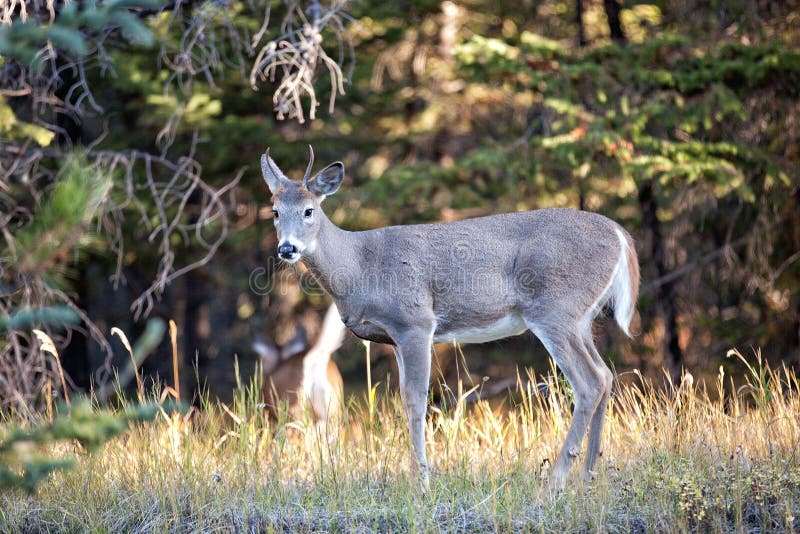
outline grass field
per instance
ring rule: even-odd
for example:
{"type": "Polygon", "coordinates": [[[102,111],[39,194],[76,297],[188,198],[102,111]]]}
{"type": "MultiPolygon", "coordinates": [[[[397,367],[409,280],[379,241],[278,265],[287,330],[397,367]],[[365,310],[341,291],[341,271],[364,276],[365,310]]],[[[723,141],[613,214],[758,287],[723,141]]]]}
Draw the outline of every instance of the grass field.
{"type": "MultiPolygon", "coordinates": [[[[565,490],[551,495],[546,488],[548,460],[555,457],[570,419],[569,387],[551,375],[535,392],[524,393],[513,408],[459,402],[447,409],[432,409],[428,421],[428,449],[433,471],[430,489],[423,494],[410,474],[405,427],[396,395],[374,395],[351,401],[342,430],[321,438],[312,423],[268,420],[257,394],[257,383],[241,387],[229,405],[204,399],[202,408],[176,415],[163,414],[153,422],[138,424],[95,454],[79,454],[76,468],[50,476],[33,495],[16,492],[0,494],[0,530],[5,531],[139,532],[188,531],[338,531],[357,532],[380,531],[531,531],[554,532],[599,531],[649,532],[658,531],[800,531],[800,405],[798,376],[784,368],[773,371],[753,360],[745,384],[733,390],[730,379],[721,375],[716,383],[699,385],[688,378],[678,390],[664,390],[638,380],[621,380],[615,386],[595,481],[581,486],[577,466],[565,490]]],[[[75,454],[74,448],[61,446],[54,454],[75,454]]]]}

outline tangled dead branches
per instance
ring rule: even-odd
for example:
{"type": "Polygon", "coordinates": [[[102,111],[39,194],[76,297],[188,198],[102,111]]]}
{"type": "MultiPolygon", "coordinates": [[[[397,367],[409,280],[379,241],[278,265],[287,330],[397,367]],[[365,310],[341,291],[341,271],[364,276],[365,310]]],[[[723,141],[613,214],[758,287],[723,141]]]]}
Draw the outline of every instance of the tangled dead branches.
{"type": "MultiPolygon", "coordinates": [[[[179,153],[172,147],[195,84],[200,80],[214,90],[219,77],[233,66],[254,88],[259,79],[279,82],[273,101],[279,119],[305,120],[301,97],[310,97],[309,117],[314,118],[317,101],[313,83],[318,67],[324,66],[331,76],[331,110],[337,94],[343,94],[345,50],[353,61],[352,47],[346,33],[346,0],[339,0],[328,6],[316,1],[285,0],[278,38],[269,40],[273,1],[246,0],[233,6],[226,0],[176,0],[164,3],[143,0],[89,4],[55,0],[0,0],[0,33],[21,23],[40,30],[41,42],[33,40],[31,56],[4,52],[0,70],[0,114],[8,112],[23,135],[13,135],[0,143],[0,235],[8,253],[0,253],[0,316],[27,306],[65,303],[81,315],[83,332],[99,343],[109,357],[96,379],[109,378],[111,349],[104,333],[79,309],[74,296],[48,281],[47,271],[69,264],[69,241],[61,246],[43,263],[29,263],[25,269],[15,259],[25,252],[18,238],[19,231],[35,223],[35,208],[59,180],[59,168],[77,152],[87,166],[114,179],[111,193],[105,195],[90,228],[116,257],[116,268],[111,278],[115,285],[124,282],[124,258],[129,246],[123,224],[133,216],[158,259],[151,283],[134,301],[131,308],[136,318],[148,315],[173,279],[208,263],[228,235],[228,201],[244,171],[213,186],[203,177],[202,168],[195,156],[199,140],[196,132],[187,151],[179,153]],[[115,75],[117,52],[150,39],[157,41],[158,61],[167,73],[162,90],[176,104],[154,141],[157,152],[104,147],[105,134],[86,140],[81,126],[86,117],[98,118],[104,111],[97,81],[115,75]],[[338,42],[339,52],[336,62],[323,48],[323,32],[330,32],[338,42]],[[98,24],[95,10],[124,10],[98,24]],[[53,31],[66,18],[72,41],[53,31]],[[142,22],[158,16],[159,38],[142,22]],[[175,251],[189,242],[196,255],[188,257],[175,251]],[[252,36],[248,22],[255,16],[262,24],[252,36]]],[[[7,332],[0,354],[0,389],[0,402],[12,402],[18,407],[35,402],[51,370],[32,338],[23,332],[7,332]]]]}
{"type": "MultiPolygon", "coordinates": [[[[114,190],[105,194],[91,222],[57,235],[58,247],[38,261],[25,261],[31,255],[22,239],[22,231],[14,232],[36,223],[37,213],[26,200],[44,194],[45,184],[57,182],[57,176],[44,171],[37,174],[38,179],[26,191],[19,187],[21,180],[5,180],[0,190],[14,187],[14,195],[0,194],[0,220],[6,253],[0,257],[0,317],[9,315],[15,310],[62,303],[73,309],[81,319],[79,331],[95,340],[107,355],[104,365],[95,372],[95,384],[102,384],[114,377],[110,364],[112,352],[104,333],[79,306],[74,296],[52,283],[52,274],[62,269],[72,246],[90,231],[103,241],[116,258],[116,268],[110,277],[115,287],[125,282],[123,267],[129,231],[124,231],[123,224],[133,216],[137,219],[133,226],[139,228],[159,258],[151,283],[134,301],[131,307],[135,318],[147,316],[173,280],[209,262],[228,234],[228,198],[243,175],[243,170],[220,188],[214,188],[201,179],[200,166],[194,158],[196,136],[190,153],[174,160],[138,151],[95,151],[87,153],[84,166],[106,176],[115,176],[114,190]],[[188,259],[175,253],[179,243],[191,246],[195,256],[188,259]],[[146,203],[140,198],[144,191],[148,196],[146,203]]],[[[43,363],[48,360],[26,332],[11,330],[0,352],[0,403],[11,402],[19,409],[24,398],[27,407],[38,401],[42,384],[54,370],[43,363]]],[[[67,156],[59,152],[40,149],[26,152],[27,161],[15,167],[46,168],[36,163],[67,156]]],[[[57,342],[66,343],[70,337],[57,337],[58,328],[49,331],[57,342]]],[[[43,235],[38,238],[46,242],[52,238],[43,235]]]]}
{"type": "MultiPolygon", "coordinates": [[[[273,97],[273,101],[278,118],[294,118],[304,123],[304,116],[301,98],[304,94],[310,98],[309,117],[314,120],[318,102],[313,82],[319,64],[323,65],[328,71],[330,78],[329,112],[333,112],[336,96],[344,93],[345,76],[342,71],[346,47],[349,52],[351,69],[353,64],[353,50],[351,41],[347,37],[345,27],[346,14],[342,12],[348,1],[333,2],[331,6],[325,8],[318,2],[312,2],[309,10],[311,17],[306,16],[300,1],[285,1],[288,13],[281,26],[282,35],[265,43],[259,51],[250,74],[250,83],[255,89],[259,80],[280,81],[273,97]],[[338,61],[334,61],[323,48],[323,31],[330,30],[337,40],[339,49],[338,61]]],[[[253,47],[257,46],[265,31],[268,20],[268,15],[262,27],[253,39],[253,47]]]]}
{"type": "Polygon", "coordinates": [[[175,162],[163,157],[137,151],[119,152],[100,151],[93,154],[97,165],[103,165],[111,175],[120,170],[124,178],[125,194],[122,201],[108,203],[99,221],[105,231],[110,249],[115,253],[117,267],[112,277],[115,286],[123,281],[122,264],[126,245],[120,230],[125,210],[132,205],[137,207],[141,227],[146,229],[148,243],[154,244],[160,257],[157,271],[151,284],[131,305],[135,319],[149,315],[155,303],[163,294],[168,284],[187,272],[207,264],[228,234],[227,203],[224,197],[233,191],[244,173],[241,169],[235,177],[219,188],[214,188],[201,179],[201,167],[194,157],[197,141],[196,133],[189,154],[179,157],[175,162]],[[202,251],[200,257],[182,264],[177,263],[174,238],[186,245],[190,243],[202,251]],[[148,191],[155,208],[155,215],[136,202],[135,191],[144,189],[148,191]],[[158,168],[169,178],[160,181],[158,168]]]}
{"type": "MultiPolygon", "coordinates": [[[[175,90],[186,93],[195,79],[201,79],[213,87],[224,66],[235,66],[245,77],[245,71],[249,70],[249,81],[253,89],[257,89],[260,82],[278,83],[273,95],[273,104],[278,120],[294,119],[303,124],[306,114],[303,108],[303,97],[309,98],[307,115],[314,120],[318,101],[314,80],[321,66],[326,69],[330,78],[329,112],[333,112],[336,96],[344,93],[344,85],[349,76],[342,71],[347,61],[351,72],[354,65],[354,49],[345,27],[350,18],[344,11],[350,0],[334,0],[329,6],[316,1],[283,0],[285,12],[280,23],[280,36],[269,39],[272,20],[272,2],[249,0],[246,7],[263,21],[258,29],[252,36],[241,14],[231,9],[227,2],[203,2],[195,6],[190,2],[177,2],[170,15],[169,26],[178,29],[183,36],[179,43],[162,43],[160,50],[160,60],[172,71],[164,92],[175,90]],[[338,50],[335,61],[325,49],[324,36],[327,32],[336,41],[338,50]]],[[[166,128],[160,135],[167,139],[171,136],[166,128]]]]}

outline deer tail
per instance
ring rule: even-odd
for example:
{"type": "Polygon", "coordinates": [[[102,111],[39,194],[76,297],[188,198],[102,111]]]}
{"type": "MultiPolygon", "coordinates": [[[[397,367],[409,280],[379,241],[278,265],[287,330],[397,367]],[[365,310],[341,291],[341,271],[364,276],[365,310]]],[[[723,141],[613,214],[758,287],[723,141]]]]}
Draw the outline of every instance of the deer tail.
{"type": "Polygon", "coordinates": [[[615,268],[610,287],[610,299],[616,321],[619,326],[628,337],[633,337],[630,331],[630,327],[635,311],[639,290],[640,276],[638,260],[632,238],[620,228],[615,229],[619,239],[621,250],[619,259],[615,268]]]}

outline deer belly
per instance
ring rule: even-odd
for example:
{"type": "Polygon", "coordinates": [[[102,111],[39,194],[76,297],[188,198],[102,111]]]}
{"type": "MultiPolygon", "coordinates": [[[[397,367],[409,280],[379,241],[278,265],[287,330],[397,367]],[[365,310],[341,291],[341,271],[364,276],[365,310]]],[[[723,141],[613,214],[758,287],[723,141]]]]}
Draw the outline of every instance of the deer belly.
{"type": "Polygon", "coordinates": [[[521,334],[527,330],[527,326],[521,316],[517,314],[509,314],[493,322],[473,325],[461,325],[455,326],[443,331],[437,329],[434,334],[434,342],[482,343],[521,334]]]}

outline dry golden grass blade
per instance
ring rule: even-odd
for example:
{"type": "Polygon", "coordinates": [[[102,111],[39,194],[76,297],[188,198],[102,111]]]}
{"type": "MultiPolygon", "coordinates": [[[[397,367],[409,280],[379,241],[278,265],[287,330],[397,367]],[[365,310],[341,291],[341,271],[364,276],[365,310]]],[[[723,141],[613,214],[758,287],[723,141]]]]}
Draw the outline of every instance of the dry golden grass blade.
{"type": "Polygon", "coordinates": [[[53,421],[53,415],[52,392],[52,381],[49,376],[45,385],[44,393],[46,406],[46,413],[48,421],[51,422],[53,421]]]}
{"type": "Polygon", "coordinates": [[[130,355],[133,371],[137,384],[137,395],[139,402],[143,402],[144,396],[144,392],[143,383],[139,374],[138,367],[134,355],[133,350],[127,337],[123,331],[117,327],[111,327],[111,335],[117,335],[124,346],[130,355]]]}
{"type": "Polygon", "coordinates": [[[243,421],[240,417],[233,412],[227,405],[223,404],[221,404],[222,409],[226,412],[237,425],[242,425],[243,421]]]}
{"type": "Polygon", "coordinates": [[[56,362],[65,402],[69,405],[70,403],[66,382],[58,351],[52,339],[44,332],[34,328],[32,331],[39,341],[42,350],[51,354],[54,356],[56,362]]]}
{"type": "Polygon", "coordinates": [[[180,379],[179,362],[177,348],[177,326],[174,320],[170,319],[169,322],[169,333],[171,342],[172,352],[173,374],[173,385],[176,400],[181,401],[180,388],[180,379]]]}

